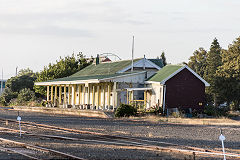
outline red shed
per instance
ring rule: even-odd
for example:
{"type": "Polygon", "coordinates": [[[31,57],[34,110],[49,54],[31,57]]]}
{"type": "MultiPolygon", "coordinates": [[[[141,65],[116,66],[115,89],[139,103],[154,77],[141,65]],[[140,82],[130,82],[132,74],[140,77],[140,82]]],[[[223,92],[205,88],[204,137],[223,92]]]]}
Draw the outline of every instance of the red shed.
{"type": "Polygon", "coordinates": [[[191,69],[186,65],[167,65],[161,69],[152,77],[146,83],[153,88],[151,95],[150,106],[158,106],[156,105],[162,106],[164,110],[168,108],[179,108],[183,109],[186,108],[199,109],[203,109],[205,102],[205,86],[211,86],[207,82],[191,69]]]}

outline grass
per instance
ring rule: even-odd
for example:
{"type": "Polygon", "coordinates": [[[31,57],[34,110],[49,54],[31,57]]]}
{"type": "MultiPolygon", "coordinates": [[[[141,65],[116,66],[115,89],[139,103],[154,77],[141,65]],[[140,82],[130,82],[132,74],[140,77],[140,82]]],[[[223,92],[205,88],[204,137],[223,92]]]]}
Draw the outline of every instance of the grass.
{"type": "Polygon", "coordinates": [[[199,125],[233,125],[237,126],[240,125],[240,121],[239,121],[224,117],[218,118],[171,118],[155,116],[147,116],[143,117],[130,117],[131,120],[137,121],[144,120],[142,121],[155,122],[155,123],[158,122],[177,123],[182,124],[199,125]]]}

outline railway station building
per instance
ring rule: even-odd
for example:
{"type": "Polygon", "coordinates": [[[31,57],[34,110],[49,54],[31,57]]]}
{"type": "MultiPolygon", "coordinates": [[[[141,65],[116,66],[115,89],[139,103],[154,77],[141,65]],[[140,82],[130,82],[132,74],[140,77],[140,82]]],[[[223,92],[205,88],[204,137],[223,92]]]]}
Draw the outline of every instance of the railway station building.
{"type": "Polygon", "coordinates": [[[192,108],[203,108],[205,101],[205,86],[209,86],[209,84],[186,65],[168,65],[163,67],[162,59],[147,59],[146,57],[132,60],[124,60],[112,62],[108,61],[99,63],[99,59],[93,64],[68,77],[61,78],[44,82],[36,82],[35,85],[46,86],[47,92],[47,107],[74,108],[80,109],[107,110],[115,110],[121,103],[137,105],[141,109],[147,109],[152,107],[175,108],[181,107],[192,108]]]}

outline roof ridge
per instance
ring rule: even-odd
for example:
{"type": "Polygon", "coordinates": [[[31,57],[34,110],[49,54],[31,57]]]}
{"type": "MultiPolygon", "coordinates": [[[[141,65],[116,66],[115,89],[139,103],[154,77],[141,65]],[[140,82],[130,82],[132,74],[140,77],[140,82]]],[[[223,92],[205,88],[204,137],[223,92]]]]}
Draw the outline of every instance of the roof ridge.
{"type": "MultiPolygon", "coordinates": [[[[106,63],[110,63],[121,62],[126,61],[130,61],[133,59],[131,59],[126,60],[122,60],[114,61],[106,62],[102,62],[99,64],[106,63]]],[[[134,59],[132,60],[139,60],[144,58],[136,58],[134,59]]]]}
{"type": "Polygon", "coordinates": [[[165,66],[187,66],[184,64],[168,64],[165,66]]]}
{"type": "MultiPolygon", "coordinates": [[[[131,60],[120,60],[122,61],[118,61],[107,63],[101,63],[97,65],[93,64],[86,67],[76,73],[70,76],[73,77],[74,77],[82,75],[100,75],[110,74],[114,74],[126,67],[130,65],[131,65],[131,60]]],[[[140,60],[142,59],[134,59],[134,63],[140,60]]]]}

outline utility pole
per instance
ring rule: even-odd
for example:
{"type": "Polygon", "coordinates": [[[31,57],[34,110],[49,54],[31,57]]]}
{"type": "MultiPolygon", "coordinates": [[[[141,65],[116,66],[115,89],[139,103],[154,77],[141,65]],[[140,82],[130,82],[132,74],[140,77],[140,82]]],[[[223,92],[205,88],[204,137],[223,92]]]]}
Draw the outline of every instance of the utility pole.
{"type": "Polygon", "coordinates": [[[16,77],[18,72],[18,67],[16,67],[16,77]]]}
{"type": "Polygon", "coordinates": [[[3,91],[3,67],[2,70],[2,74],[1,87],[1,95],[3,91]]]}
{"type": "Polygon", "coordinates": [[[132,48],[132,66],[131,70],[133,73],[133,66],[134,68],[133,64],[134,54],[134,37],[133,35],[132,48]]]}

